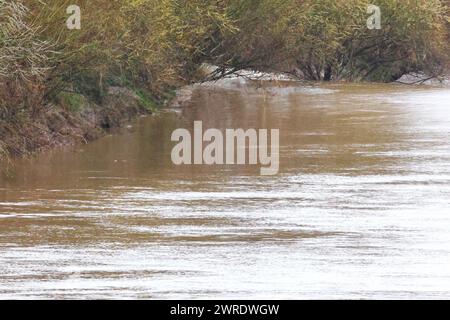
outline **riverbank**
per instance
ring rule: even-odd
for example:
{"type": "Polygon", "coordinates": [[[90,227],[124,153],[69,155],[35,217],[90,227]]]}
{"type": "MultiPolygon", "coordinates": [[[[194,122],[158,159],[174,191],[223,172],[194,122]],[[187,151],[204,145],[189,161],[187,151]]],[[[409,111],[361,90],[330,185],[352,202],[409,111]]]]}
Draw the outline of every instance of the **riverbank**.
{"type": "MultiPolygon", "coordinates": [[[[45,107],[45,111],[35,116],[29,114],[11,123],[0,121],[0,161],[5,164],[13,158],[26,156],[60,147],[88,143],[122,126],[140,115],[151,114],[170,103],[170,108],[180,108],[190,100],[194,89],[200,85],[211,83],[218,85],[226,86],[229,81],[239,80],[246,81],[281,82],[300,82],[297,78],[287,75],[246,70],[231,74],[220,80],[201,82],[192,85],[180,86],[177,91],[168,90],[162,99],[153,97],[149,92],[120,87],[110,87],[101,103],[96,103],[81,95],[67,92],[61,95],[55,104],[50,104],[45,107]]],[[[432,79],[424,75],[406,75],[395,83],[409,85],[450,86],[448,78],[432,79]]],[[[214,66],[203,66],[202,71],[205,79],[209,79],[208,74],[214,74],[214,66]]]]}
{"type": "Polygon", "coordinates": [[[125,0],[111,1],[95,0],[73,5],[64,0],[41,3],[26,1],[7,0],[0,3],[0,167],[4,169],[10,159],[29,155],[56,147],[91,141],[140,114],[152,113],[172,97],[172,89],[194,81],[203,47],[210,45],[205,41],[220,27],[228,23],[225,16],[218,8],[209,7],[205,9],[189,3],[176,4],[151,0],[131,3],[125,0]],[[74,9],[76,14],[69,17],[69,9],[74,9]],[[185,30],[195,30],[191,34],[185,30]]]}
{"type": "Polygon", "coordinates": [[[120,87],[110,87],[108,91],[100,104],[91,101],[83,95],[72,93],[64,93],[57,99],[56,103],[46,105],[43,111],[35,115],[31,114],[25,114],[21,116],[16,116],[14,122],[0,120],[0,160],[3,164],[7,164],[13,158],[23,157],[58,147],[87,143],[96,139],[117,128],[122,126],[137,116],[154,112],[171,98],[172,92],[168,91],[164,99],[159,101],[143,90],[136,90],[120,87]]]}

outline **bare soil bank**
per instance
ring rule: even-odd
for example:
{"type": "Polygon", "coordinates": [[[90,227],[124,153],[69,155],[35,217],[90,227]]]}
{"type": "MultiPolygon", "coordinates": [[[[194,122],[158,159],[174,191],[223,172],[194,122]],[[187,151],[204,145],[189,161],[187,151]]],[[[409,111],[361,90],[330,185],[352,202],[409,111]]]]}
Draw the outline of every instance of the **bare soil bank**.
{"type": "Polygon", "coordinates": [[[19,157],[61,146],[73,145],[80,143],[86,143],[100,137],[113,128],[118,128],[138,115],[151,113],[150,109],[143,103],[142,98],[130,89],[115,87],[110,87],[101,105],[90,102],[86,99],[82,100],[77,111],[70,110],[69,106],[61,105],[47,105],[45,111],[35,115],[27,114],[16,118],[13,122],[0,119],[0,158],[2,162],[8,161],[12,157],[19,157]]]}

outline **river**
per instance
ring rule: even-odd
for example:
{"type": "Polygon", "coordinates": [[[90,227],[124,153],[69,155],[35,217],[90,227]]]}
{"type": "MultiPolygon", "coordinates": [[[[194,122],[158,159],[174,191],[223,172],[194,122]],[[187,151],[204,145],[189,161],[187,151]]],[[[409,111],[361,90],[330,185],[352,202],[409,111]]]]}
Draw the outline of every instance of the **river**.
{"type": "Polygon", "coordinates": [[[16,160],[9,177],[0,179],[0,298],[180,299],[220,298],[227,299],[363,299],[450,298],[450,88],[382,84],[350,84],[306,85],[282,82],[251,83],[242,79],[194,86],[191,100],[182,108],[167,109],[155,115],[140,118],[119,133],[109,135],[90,144],[52,151],[30,159],[16,160]],[[192,128],[194,120],[202,120],[204,128],[280,128],[280,168],[278,176],[260,176],[260,166],[174,166],[171,161],[171,132],[177,128],[192,128]]]}

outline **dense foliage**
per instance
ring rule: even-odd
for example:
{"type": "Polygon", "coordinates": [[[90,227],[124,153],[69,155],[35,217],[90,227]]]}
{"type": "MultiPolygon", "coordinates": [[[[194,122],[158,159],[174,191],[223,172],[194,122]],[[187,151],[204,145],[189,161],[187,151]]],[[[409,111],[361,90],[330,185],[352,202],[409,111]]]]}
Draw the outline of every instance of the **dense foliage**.
{"type": "Polygon", "coordinates": [[[243,69],[285,72],[310,80],[392,81],[409,72],[424,72],[431,75],[437,75],[449,69],[449,0],[38,0],[0,0],[0,136],[4,137],[8,125],[43,114],[48,107],[58,105],[71,93],[68,100],[74,103],[89,100],[100,104],[110,86],[130,88],[152,103],[164,100],[167,89],[199,79],[199,68],[204,62],[219,66],[212,79],[243,69]],[[80,30],[70,30],[66,27],[67,7],[75,3],[81,8],[82,26],[80,30]],[[371,3],[381,8],[381,30],[368,30],[366,22],[368,16],[367,7],[371,3]]]}
{"type": "Polygon", "coordinates": [[[222,57],[211,62],[222,66],[223,70],[243,67],[250,68],[292,72],[309,80],[330,80],[375,81],[387,82],[396,80],[406,73],[422,71],[432,75],[437,75],[445,71],[450,55],[448,38],[449,32],[449,1],[431,0],[262,0],[228,0],[230,16],[236,17],[236,25],[239,31],[223,40],[222,57]],[[379,6],[381,11],[381,29],[370,30],[367,26],[368,13],[367,9],[370,4],[379,6]]]}

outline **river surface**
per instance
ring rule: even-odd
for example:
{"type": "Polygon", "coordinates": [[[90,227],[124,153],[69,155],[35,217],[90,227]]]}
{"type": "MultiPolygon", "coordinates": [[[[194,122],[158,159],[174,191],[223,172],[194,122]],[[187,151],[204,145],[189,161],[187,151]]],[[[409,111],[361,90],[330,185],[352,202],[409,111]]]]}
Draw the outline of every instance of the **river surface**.
{"type": "Polygon", "coordinates": [[[450,298],[450,89],[394,85],[307,85],[280,83],[251,84],[240,79],[195,87],[190,101],[183,109],[165,110],[156,115],[141,118],[118,134],[112,134],[90,144],[43,154],[33,159],[16,161],[9,177],[0,179],[0,298],[96,298],[176,299],[180,298],[289,299],[450,298]],[[194,120],[202,120],[204,128],[280,128],[280,173],[274,176],[260,176],[260,166],[174,166],[171,161],[171,132],[178,128],[192,128],[194,120]]]}

